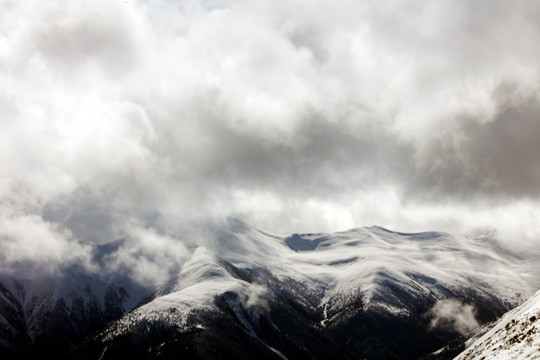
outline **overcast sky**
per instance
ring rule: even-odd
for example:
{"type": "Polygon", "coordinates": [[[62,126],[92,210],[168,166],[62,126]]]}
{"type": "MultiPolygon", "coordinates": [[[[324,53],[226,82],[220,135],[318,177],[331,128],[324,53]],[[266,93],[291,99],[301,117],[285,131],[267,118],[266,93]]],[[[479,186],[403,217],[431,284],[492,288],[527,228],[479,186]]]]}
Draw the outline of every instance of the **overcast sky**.
{"type": "Polygon", "coordinates": [[[125,236],[164,242],[174,238],[178,255],[184,251],[178,241],[190,227],[234,216],[271,233],[330,232],[375,224],[399,231],[439,230],[471,235],[492,229],[516,244],[540,242],[540,170],[540,3],[536,1],[459,0],[419,1],[297,0],[67,1],[7,0],[0,4],[0,259],[4,270],[36,261],[54,265],[65,259],[84,259],[88,243],[101,243],[125,236]]]}

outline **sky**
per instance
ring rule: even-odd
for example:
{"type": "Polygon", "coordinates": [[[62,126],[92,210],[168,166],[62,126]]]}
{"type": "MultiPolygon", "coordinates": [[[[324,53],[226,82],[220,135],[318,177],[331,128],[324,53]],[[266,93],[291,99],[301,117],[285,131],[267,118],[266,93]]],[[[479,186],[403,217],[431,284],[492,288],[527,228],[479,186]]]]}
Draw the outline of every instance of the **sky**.
{"type": "Polygon", "coordinates": [[[403,232],[437,230],[472,236],[494,229],[503,240],[522,248],[540,245],[540,3],[536,1],[460,0],[411,1],[187,0],[183,1],[105,0],[56,1],[6,0],[0,6],[0,271],[47,268],[51,271],[71,262],[87,262],[90,245],[128,237],[135,246],[123,256],[136,256],[138,250],[172,249],[168,256],[183,256],[186,242],[204,236],[193,231],[234,216],[271,233],[332,232],[375,224],[403,232]]]}

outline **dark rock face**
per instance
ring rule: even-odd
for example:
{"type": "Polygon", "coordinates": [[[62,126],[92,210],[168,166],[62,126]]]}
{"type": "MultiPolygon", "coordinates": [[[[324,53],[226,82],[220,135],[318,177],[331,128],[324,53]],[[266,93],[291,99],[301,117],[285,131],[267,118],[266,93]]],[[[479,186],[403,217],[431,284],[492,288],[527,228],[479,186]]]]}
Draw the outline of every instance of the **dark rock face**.
{"type": "Polygon", "coordinates": [[[295,251],[304,251],[315,250],[324,239],[325,241],[325,237],[318,238],[312,240],[303,238],[300,234],[294,234],[286,239],[285,238],[285,242],[289,248],[295,251]]]}
{"type": "Polygon", "coordinates": [[[18,290],[16,296],[0,282],[0,314],[5,320],[5,324],[0,329],[0,354],[2,359],[20,359],[52,356],[57,357],[63,357],[68,350],[87,336],[103,328],[112,321],[117,319],[125,314],[124,304],[129,295],[126,290],[113,284],[109,284],[105,291],[104,299],[100,300],[90,292],[83,298],[80,294],[72,293],[67,297],[55,298],[53,288],[48,289],[39,294],[35,294],[29,299],[24,298],[24,288],[19,282],[13,287],[18,290]]]}
{"type": "Polygon", "coordinates": [[[6,324],[1,326],[0,327],[0,358],[7,358],[21,352],[28,347],[28,342],[26,336],[26,326],[23,308],[14,295],[0,282],[0,314],[5,320],[6,324]]]}

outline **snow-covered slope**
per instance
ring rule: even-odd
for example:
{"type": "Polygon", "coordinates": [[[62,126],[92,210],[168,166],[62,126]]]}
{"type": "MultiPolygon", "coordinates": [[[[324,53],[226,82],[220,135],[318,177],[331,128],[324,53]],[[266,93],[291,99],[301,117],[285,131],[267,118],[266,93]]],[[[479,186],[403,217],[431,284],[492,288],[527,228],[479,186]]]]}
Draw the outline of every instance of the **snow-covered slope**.
{"type": "Polygon", "coordinates": [[[233,221],[228,231],[222,233],[213,251],[239,267],[264,266],[279,276],[285,276],[307,282],[311,288],[323,291],[325,301],[339,291],[361,288],[370,301],[376,297],[378,285],[387,278],[410,289],[418,285],[425,291],[444,295],[443,285],[453,288],[471,284],[487,290],[501,298],[515,304],[522,301],[534,292],[536,278],[520,267],[522,262],[514,254],[497,246],[487,237],[471,239],[445,233],[431,232],[412,234],[396,233],[380,227],[363,228],[332,234],[295,234],[291,236],[274,236],[260,231],[238,221],[233,221]]]}
{"type": "Polygon", "coordinates": [[[246,282],[227,272],[219,259],[224,259],[239,268],[264,268],[280,278],[290,278],[305,284],[321,297],[322,302],[326,303],[338,294],[361,291],[370,306],[383,306],[385,310],[398,312],[406,311],[406,304],[395,304],[382,293],[385,283],[390,282],[409,294],[439,298],[446,298],[453,292],[459,293],[473,289],[488,297],[495,296],[509,306],[514,306],[528,298],[535,290],[529,278],[520,267],[520,261],[513,255],[491,246],[489,238],[470,239],[445,233],[430,232],[414,234],[396,233],[380,227],[363,228],[332,234],[295,234],[291,236],[276,236],[265,233],[236,220],[230,224],[229,229],[220,233],[212,249],[199,247],[194,251],[190,260],[186,262],[176,280],[161,289],[163,295],[140,309],[140,313],[161,312],[163,306],[171,306],[185,312],[194,306],[203,307],[210,303],[215,295],[229,290],[254,292],[246,282]]]}
{"type": "Polygon", "coordinates": [[[513,359],[517,360],[526,359],[540,359],[540,290],[529,300],[517,308],[510,311],[489,331],[476,341],[455,359],[458,360],[470,360],[474,359],[493,360],[498,360],[513,359]]]}
{"type": "MultiPolygon", "coordinates": [[[[105,354],[118,341],[146,329],[160,329],[207,338],[211,334],[228,343],[230,348],[239,348],[248,344],[288,357],[294,352],[286,346],[286,339],[276,340],[265,335],[270,327],[308,339],[310,346],[324,337],[332,341],[322,349],[329,354],[340,348],[346,351],[339,356],[375,358],[385,355],[411,358],[430,353],[457,337],[461,338],[477,326],[493,320],[534,293],[536,277],[522,267],[523,259],[498,245],[488,237],[470,239],[445,233],[432,232],[413,234],[397,233],[378,227],[363,228],[332,234],[295,234],[291,236],[277,236],[266,233],[235,220],[218,233],[211,246],[197,248],[176,277],[160,287],[154,300],[138,308],[113,324],[95,340],[103,346],[91,345],[105,354]],[[291,318],[304,318],[301,331],[299,321],[280,320],[279,313],[285,313],[291,318]],[[239,335],[232,339],[232,330],[224,331],[221,327],[229,327],[234,322],[239,335]]],[[[208,340],[207,346],[214,344],[208,340]]]]}

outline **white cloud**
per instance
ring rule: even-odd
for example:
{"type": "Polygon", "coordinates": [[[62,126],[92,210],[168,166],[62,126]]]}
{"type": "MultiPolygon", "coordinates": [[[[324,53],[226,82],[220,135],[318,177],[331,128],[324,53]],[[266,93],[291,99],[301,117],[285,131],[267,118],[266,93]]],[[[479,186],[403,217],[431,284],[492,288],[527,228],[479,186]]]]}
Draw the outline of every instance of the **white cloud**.
{"type": "Polygon", "coordinates": [[[154,285],[158,285],[164,280],[168,279],[176,273],[179,273],[182,265],[187,259],[189,253],[181,239],[174,238],[158,234],[155,230],[133,226],[129,230],[128,239],[114,253],[107,256],[104,261],[107,272],[126,275],[136,282],[143,286],[154,285]]]}
{"type": "MultiPolygon", "coordinates": [[[[41,228],[70,229],[72,237],[55,237],[62,245],[86,241],[102,243],[130,233],[134,222],[166,237],[193,223],[202,223],[233,214],[275,233],[334,231],[347,227],[377,224],[403,231],[438,230],[466,233],[479,228],[499,228],[506,238],[536,239],[539,220],[534,215],[540,207],[537,136],[539,60],[539,6],[534,2],[436,1],[420,5],[411,1],[365,2],[342,0],[334,2],[262,1],[195,2],[95,1],[4,2],[0,14],[0,199],[19,218],[31,217],[41,228]]],[[[154,262],[148,259],[148,274],[154,274],[154,262]]],[[[5,249],[19,246],[2,239],[5,249]]]]}
{"type": "Polygon", "coordinates": [[[81,244],[71,237],[69,232],[62,229],[56,225],[47,222],[35,215],[19,215],[7,217],[3,213],[0,217],[0,272],[4,274],[15,274],[22,277],[37,277],[57,274],[70,265],[77,264],[89,270],[93,270],[90,258],[90,247],[81,244]]]}
{"type": "Polygon", "coordinates": [[[432,318],[430,325],[431,328],[442,328],[455,331],[463,335],[479,327],[479,325],[475,317],[475,310],[473,306],[459,302],[458,300],[452,299],[444,299],[438,301],[430,311],[429,314],[432,318]]]}

